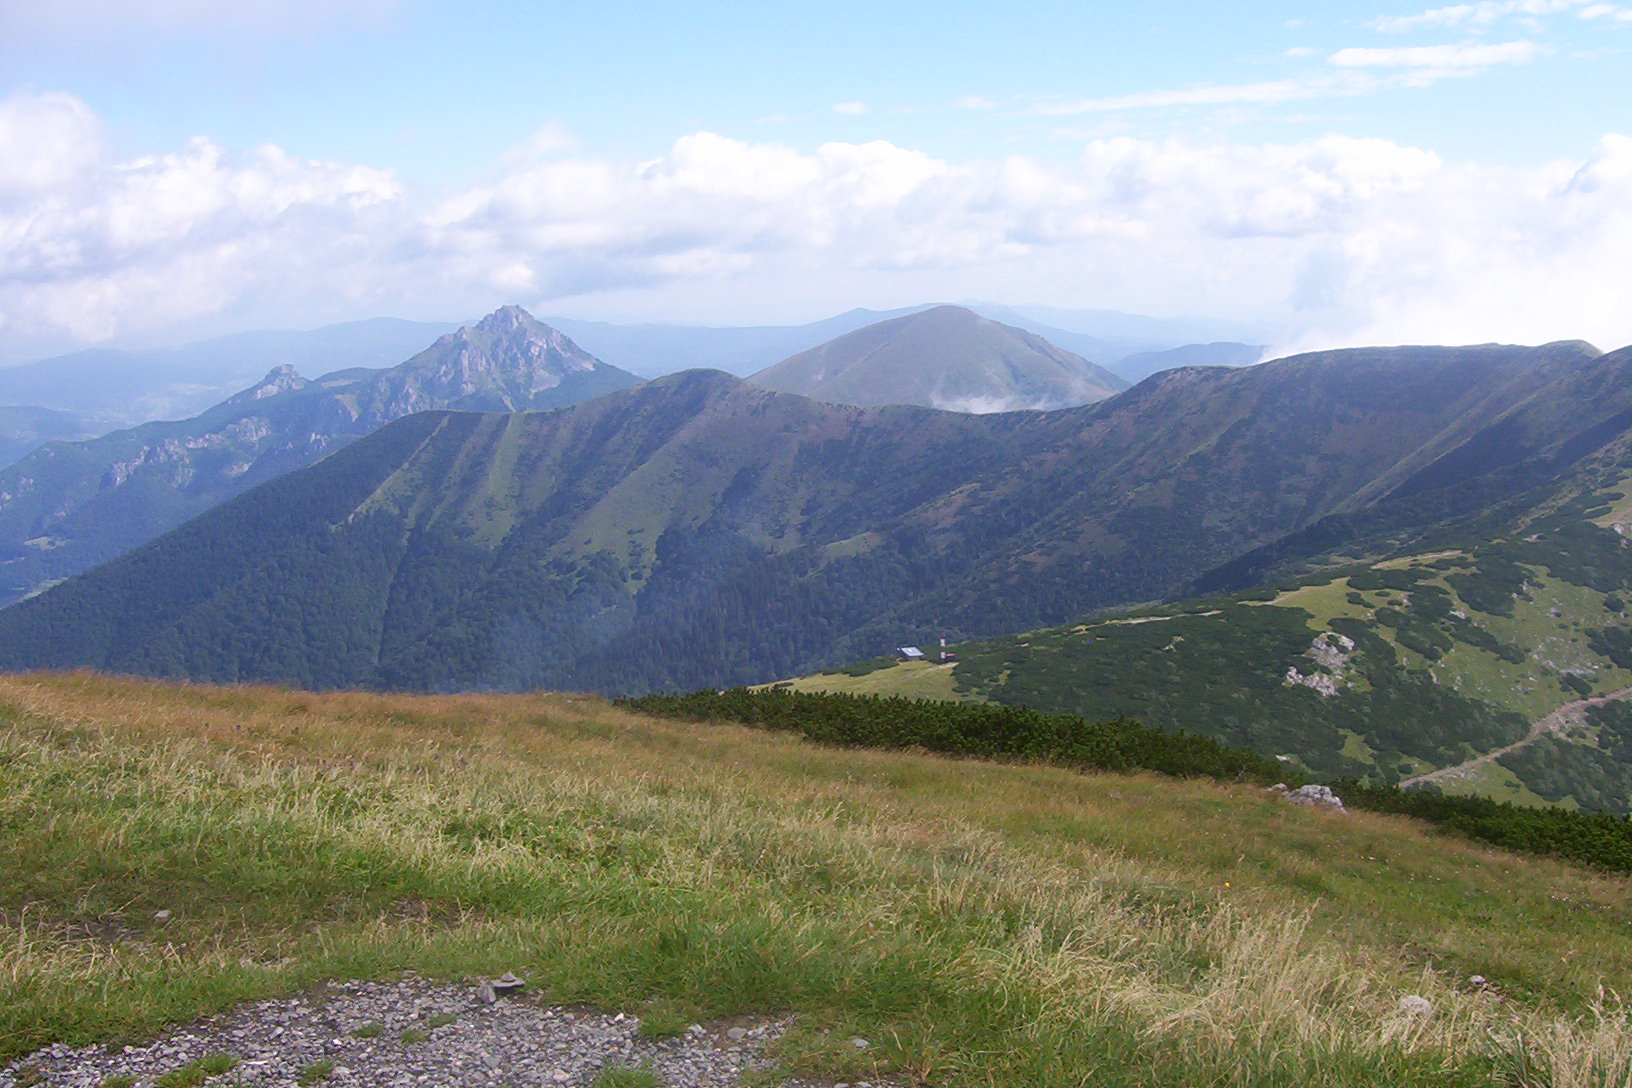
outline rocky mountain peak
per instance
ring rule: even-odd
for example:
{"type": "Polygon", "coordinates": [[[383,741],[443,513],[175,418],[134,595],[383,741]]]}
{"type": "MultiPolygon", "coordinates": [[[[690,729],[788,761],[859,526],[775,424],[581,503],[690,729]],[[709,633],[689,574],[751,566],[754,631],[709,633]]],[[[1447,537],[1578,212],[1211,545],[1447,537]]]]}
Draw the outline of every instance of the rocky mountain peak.
{"type": "Polygon", "coordinates": [[[555,332],[518,305],[505,305],[482,319],[474,326],[472,331],[491,335],[522,331],[532,334],[555,332]]]}
{"type": "Polygon", "coordinates": [[[263,400],[307,387],[312,383],[300,375],[292,364],[282,364],[272,368],[260,382],[230,399],[228,403],[263,400]]]}

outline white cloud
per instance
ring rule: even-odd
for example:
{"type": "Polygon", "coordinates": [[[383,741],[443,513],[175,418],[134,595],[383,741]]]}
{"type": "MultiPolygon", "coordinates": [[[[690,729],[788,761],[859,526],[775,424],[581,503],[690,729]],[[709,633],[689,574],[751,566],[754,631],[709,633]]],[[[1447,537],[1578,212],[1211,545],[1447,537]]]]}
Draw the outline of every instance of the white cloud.
{"type": "Polygon", "coordinates": [[[956,162],[885,142],[829,143],[810,150],[694,132],[643,164],[599,159],[546,140],[550,154],[510,159],[478,186],[422,207],[387,174],[347,164],[303,161],[271,147],[237,156],[204,139],[168,154],[127,161],[112,159],[88,110],[65,95],[0,100],[0,328],[5,346],[160,330],[202,315],[278,315],[284,325],[386,313],[464,316],[505,300],[532,305],[594,295],[652,309],[683,299],[709,313],[797,298],[805,308],[892,305],[945,297],[1269,318],[1318,342],[1539,340],[1578,335],[1612,347],[1632,340],[1632,291],[1620,270],[1632,245],[1632,136],[1607,136],[1581,159],[1526,171],[1447,162],[1428,150],[1338,136],[1283,146],[1106,138],[1086,143],[1078,160],[1061,166],[1024,157],[956,162]],[[2,154],[9,138],[55,148],[42,167],[2,154]]]}
{"type": "Polygon", "coordinates": [[[1287,79],[1234,85],[1213,85],[1189,88],[1143,92],[1038,105],[1033,112],[1046,116],[1066,116],[1085,113],[1184,106],[1282,102],[1326,95],[1337,90],[1337,85],[1328,80],[1308,79],[1287,79]]]}
{"type": "Polygon", "coordinates": [[[528,138],[506,152],[501,161],[502,166],[512,169],[574,149],[578,146],[578,139],[560,123],[552,120],[534,131],[528,138]]]}
{"type": "Polygon", "coordinates": [[[976,94],[969,94],[956,99],[953,103],[953,108],[965,110],[990,110],[997,108],[997,103],[988,97],[976,94]]]}
{"type": "Polygon", "coordinates": [[[1606,3],[1596,3],[1582,9],[1579,13],[1581,19],[1605,19],[1617,22],[1632,22],[1632,8],[1623,7],[1606,3]]]}
{"type": "Polygon", "coordinates": [[[87,169],[101,155],[102,127],[89,108],[77,99],[61,93],[37,95],[23,94],[0,101],[0,201],[10,196],[40,192],[61,185],[87,169]]]}
{"type": "Polygon", "coordinates": [[[1476,69],[1505,64],[1527,63],[1541,53],[1540,45],[1531,41],[1514,41],[1500,44],[1469,43],[1415,47],[1374,48],[1346,48],[1333,53],[1327,62],[1341,68],[1373,67],[1448,70],[1476,69]]]}
{"type": "Polygon", "coordinates": [[[835,104],[831,107],[833,112],[838,114],[855,116],[864,115],[869,112],[869,107],[862,101],[848,101],[835,104]]]}
{"type": "MultiPolygon", "coordinates": [[[[1352,97],[1401,86],[1420,87],[1448,78],[1472,75],[1495,65],[1525,63],[1542,54],[1542,48],[1533,41],[1516,41],[1498,44],[1469,43],[1423,47],[1345,48],[1329,54],[1325,67],[1282,79],[1240,84],[1207,85],[1038,104],[1031,111],[1046,117],[1133,110],[1271,104],[1330,97],[1352,97]],[[1378,75],[1376,70],[1394,70],[1392,75],[1378,75]]],[[[1287,55],[1302,56],[1313,51],[1293,48],[1287,55]]]]}
{"type": "Polygon", "coordinates": [[[15,96],[0,102],[0,324],[14,337],[61,335],[85,341],[219,311],[258,291],[299,294],[299,283],[344,299],[356,286],[324,278],[326,268],[336,268],[362,246],[373,208],[394,203],[400,194],[390,175],[356,165],[300,161],[271,146],[236,160],[205,139],[196,139],[179,152],[118,163],[102,143],[100,126],[82,102],[65,95],[15,96]],[[7,153],[18,140],[34,150],[26,156],[7,153]]]}
{"type": "Polygon", "coordinates": [[[1387,32],[1400,32],[1428,28],[1470,27],[1478,29],[1489,26],[1509,17],[1531,18],[1568,11],[1584,4],[1588,0],[1481,0],[1481,2],[1461,4],[1433,9],[1412,15],[1384,17],[1372,24],[1378,29],[1387,32]]]}

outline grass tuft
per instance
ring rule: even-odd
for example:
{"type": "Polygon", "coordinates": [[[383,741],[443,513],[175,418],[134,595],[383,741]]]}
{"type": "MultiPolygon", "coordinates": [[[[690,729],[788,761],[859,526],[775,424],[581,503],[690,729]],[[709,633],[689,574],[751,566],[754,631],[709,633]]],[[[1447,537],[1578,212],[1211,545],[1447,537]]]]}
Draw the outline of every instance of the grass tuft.
{"type": "Polygon", "coordinates": [[[376,1023],[369,1023],[358,1027],[350,1033],[353,1037],[364,1039],[378,1038],[384,1033],[383,1025],[376,1023]]]}
{"type": "Polygon", "coordinates": [[[208,1055],[197,1061],[162,1074],[154,1080],[155,1088],[196,1088],[210,1078],[227,1073],[237,1066],[241,1059],[235,1054],[216,1053],[208,1055]]]}
{"type": "Polygon", "coordinates": [[[637,1031],[641,1036],[651,1039],[663,1039],[675,1037],[684,1033],[698,1019],[695,1010],[677,1001],[661,999],[652,999],[642,1006],[637,1031]]]}
{"type": "Polygon", "coordinates": [[[640,1066],[613,1066],[602,1070],[591,1083],[591,1088],[662,1088],[663,1082],[648,1064],[640,1066]]]}
{"type": "Polygon", "coordinates": [[[297,1074],[297,1084],[303,1088],[309,1088],[328,1079],[334,1071],[335,1063],[332,1059],[323,1059],[303,1067],[297,1074]]]}

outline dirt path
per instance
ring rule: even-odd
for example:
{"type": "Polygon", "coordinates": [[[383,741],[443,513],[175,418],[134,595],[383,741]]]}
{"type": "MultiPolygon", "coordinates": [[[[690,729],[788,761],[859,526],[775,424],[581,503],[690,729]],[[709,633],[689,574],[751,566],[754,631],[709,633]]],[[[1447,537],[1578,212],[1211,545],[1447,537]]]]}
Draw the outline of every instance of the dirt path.
{"type": "Polygon", "coordinates": [[[1566,704],[1533,724],[1526,736],[1515,742],[1462,763],[1401,780],[1398,786],[1405,788],[1421,784],[1465,777],[1469,773],[1479,766],[1491,763],[1503,756],[1531,744],[1543,736],[1560,732],[1568,725],[1577,720],[1579,714],[1588,708],[1632,696],[1632,686],[1603,695],[1586,698],[1566,704]]]}

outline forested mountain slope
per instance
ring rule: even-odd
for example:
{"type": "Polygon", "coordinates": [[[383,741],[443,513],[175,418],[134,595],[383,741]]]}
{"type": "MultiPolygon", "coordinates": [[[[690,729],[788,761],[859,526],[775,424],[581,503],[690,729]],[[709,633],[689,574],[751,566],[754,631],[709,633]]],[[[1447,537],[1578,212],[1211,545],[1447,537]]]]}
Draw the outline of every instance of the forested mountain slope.
{"type": "Polygon", "coordinates": [[[107,560],[268,479],[303,466],[396,418],[433,408],[503,411],[559,407],[637,383],[638,378],[596,360],[557,332],[512,306],[437,340],[432,346],[391,369],[346,369],[311,382],[286,365],[273,370],[263,381],[192,419],[148,424],[81,442],[48,444],[0,473],[0,604],[12,601],[107,560]]]}
{"type": "Polygon", "coordinates": [[[768,392],[719,372],[685,372],[560,412],[512,415],[426,413],[400,421],[305,470],[260,487],[141,550],[0,614],[0,662],[9,667],[74,664],[211,679],[285,679],[318,686],[565,688],[629,691],[761,681],[796,674],[948,629],[957,637],[985,636],[1061,622],[1095,608],[1159,598],[1223,563],[1337,512],[1380,502],[1435,465],[1435,485],[1410,500],[1509,488],[1476,457],[1455,455],[1489,427],[1550,419],[1579,446],[1614,423],[1632,386],[1617,379],[1628,359],[1569,344],[1542,348],[1382,349],[1306,356],[1253,368],[1172,370],[1098,406],[978,416],[903,407],[856,409],[768,392]],[[1548,408],[1548,390],[1561,399],[1598,391],[1570,412],[1548,408]]]}
{"type": "MultiPolygon", "coordinates": [[[[1622,813],[1632,809],[1632,680],[1632,541],[1632,436],[1624,430],[1546,482],[1477,512],[1426,526],[1415,538],[1420,550],[1360,563],[1310,555],[1303,565],[1328,567],[1274,585],[957,646],[955,664],[901,664],[882,659],[794,681],[797,688],[999,701],[1097,717],[1123,715],[1293,759],[1324,775],[1350,775],[1533,803],[1549,802],[1622,813]]],[[[1524,476],[1562,456],[1547,443],[1524,476]]],[[[1599,423],[1577,431],[1577,448],[1605,432],[1599,423]]],[[[1389,538],[1357,537],[1346,546],[1365,550],[1389,538]]],[[[1498,426],[1511,435],[1523,430],[1515,416],[1498,426]]]]}

